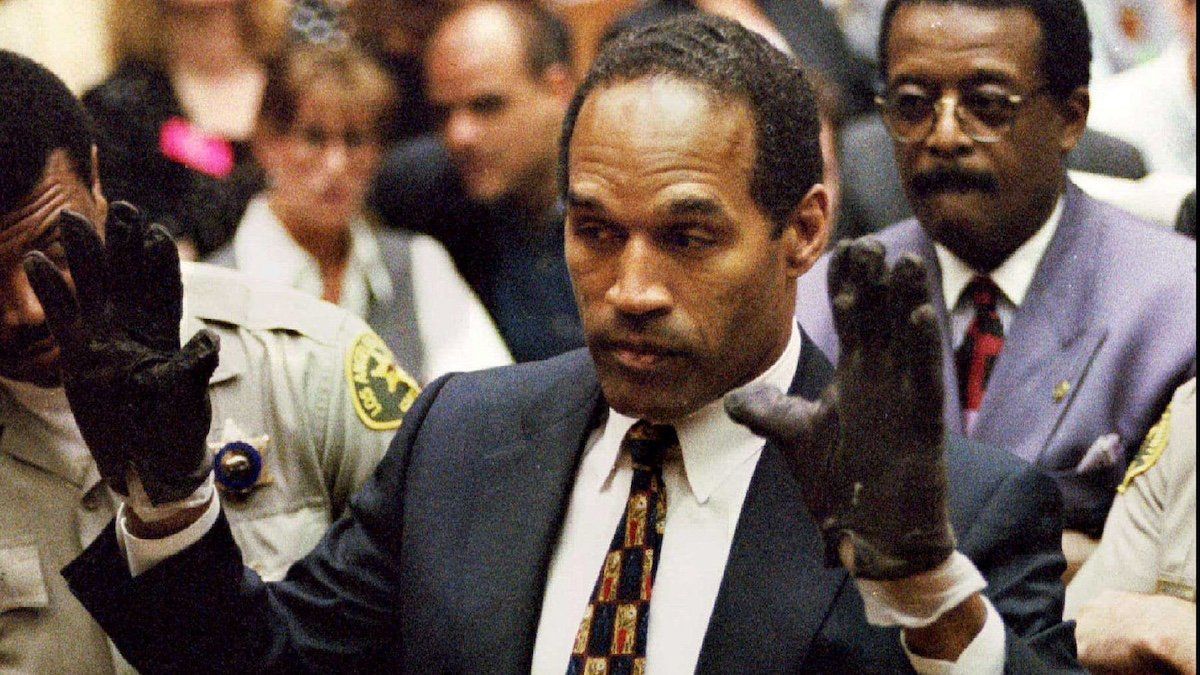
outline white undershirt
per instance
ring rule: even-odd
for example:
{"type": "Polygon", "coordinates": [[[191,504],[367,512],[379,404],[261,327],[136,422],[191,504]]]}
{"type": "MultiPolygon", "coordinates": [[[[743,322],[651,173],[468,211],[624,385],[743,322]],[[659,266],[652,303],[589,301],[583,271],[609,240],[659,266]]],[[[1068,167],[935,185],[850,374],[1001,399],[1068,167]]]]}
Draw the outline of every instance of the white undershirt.
{"type": "Polygon", "coordinates": [[[1006,334],[1010,329],[1017,310],[1023,302],[1042,259],[1059,225],[1064,209],[1064,201],[1060,196],[1051,214],[1039,230],[1018,248],[999,266],[988,275],[976,271],[941,244],[934,245],[942,275],[942,289],[944,302],[950,315],[953,345],[957,349],[962,343],[975,313],[973,305],[969,299],[963,297],[963,293],[970,281],[976,276],[990,277],[1001,291],[997,301],[997,311],[1006,334]]]}

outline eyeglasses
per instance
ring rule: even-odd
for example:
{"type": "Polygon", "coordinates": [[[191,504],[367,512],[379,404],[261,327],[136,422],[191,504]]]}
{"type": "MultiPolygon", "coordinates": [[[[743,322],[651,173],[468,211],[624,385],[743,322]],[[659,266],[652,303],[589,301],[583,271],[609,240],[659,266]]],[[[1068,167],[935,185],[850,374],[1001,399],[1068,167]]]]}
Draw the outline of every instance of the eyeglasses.
{"type": "Polygon", "coordinates": [[[1023,106],[1038,95],[1048,90],[1047,86],[1040,87],[1026,95],[1015,94],[1006,88],[995,84],[981,84],[962,91],[931,92],[921,85],[908,83],[888,89],[875,99],[890,135],[897,141],[903,143],[917,143],[927,138],[942,115],[946,106],[950,106],[960,129],[972,140],[985,144],[998,142],[1010,131],[1023,106]]]}

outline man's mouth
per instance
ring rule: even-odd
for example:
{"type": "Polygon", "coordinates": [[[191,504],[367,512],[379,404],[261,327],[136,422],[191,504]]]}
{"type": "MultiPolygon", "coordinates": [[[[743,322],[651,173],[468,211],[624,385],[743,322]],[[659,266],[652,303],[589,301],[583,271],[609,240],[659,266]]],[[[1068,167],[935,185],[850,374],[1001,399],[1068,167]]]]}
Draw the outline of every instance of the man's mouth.
{"type": "Polygon", "coordinates": [[[629,371],[645,373],[660,369],[666,362],[679,356],[681,352],[660,344],[642,341],[617,340],[606,343],[603,347],[621,367],[629,371]]]}

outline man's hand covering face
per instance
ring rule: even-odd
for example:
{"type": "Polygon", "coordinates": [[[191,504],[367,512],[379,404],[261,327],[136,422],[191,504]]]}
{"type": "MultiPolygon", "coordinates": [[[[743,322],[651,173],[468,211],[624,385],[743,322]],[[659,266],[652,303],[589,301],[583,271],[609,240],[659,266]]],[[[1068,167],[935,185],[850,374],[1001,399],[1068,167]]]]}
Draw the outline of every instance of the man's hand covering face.
{"type": "Polygon", "coordinates": [[[101,241],[93,225],[80,215],[65,211],[60,217],[61,232],[75,291],[48,257],[37,251],[27,254],[24,263],[29,280],[45,311],[49,327],[61,350],[62,379],[75,419],[104,479],[118,492],[128,496],[127,471],[132,467],[154,505],[183,500],[204,482],[208,472],[206,440],[212,414],[206,385],[219,360],[217,335],[202,330],[180,349],[182,289],[178,254],[169,234],[159,225],[147,225],[137,210],[127,204],[112,204],[106,227],[106,243],[101,241]]]}
{"type": "Polygon", "coordinates": [[[857,578],[883,580],[904,578],[935,568],[950,556],[956,544],[948,516],[946,468],[944,457],[943,399],[941,342],[934,311],[929,303],[925,267],[918,259],[906,257],[888,270],[882,245],[870,239],[838,245],[829,270],[829,288],[842,354],[834,379],[817,404],[786,396],[770,386],[731,394],[725,404],[732,418],[776,443],[790,462],[808,506],[824,534],[828,565],[844,563],[857,578]]]}

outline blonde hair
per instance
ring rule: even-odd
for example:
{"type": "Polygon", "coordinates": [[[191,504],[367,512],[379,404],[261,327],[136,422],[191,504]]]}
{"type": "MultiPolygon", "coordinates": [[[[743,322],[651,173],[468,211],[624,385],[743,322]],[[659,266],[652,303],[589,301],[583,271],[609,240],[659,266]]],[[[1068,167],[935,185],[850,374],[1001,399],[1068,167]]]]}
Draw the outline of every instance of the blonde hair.
{"type": "Polygon", "coordinates": [[[334,45],[295,43],[267,63],[267,77],[257,122],[258,132],[286,133],[292,126],[301,104],[307,97],[316,94],[335,95],[341,103],[358,106],[374,117],[378,133],[382,133],[397,100],[397,90],[388,73],[367,53],[353,44],[334,45]]]}
{"type": "MultiPolygon", "coordinates": [[[[111,0],[107,19],[110,37],[110,62],[115,66],[132,61],[142,61],[161,66],[167,66],[168,48],[164,19],[163,0],[111,0]]],[[[275,54],[283,44],[286,33],[287,19],[290,3],[286,0],[242,0],[236,5],[241,35],[248,52],[260,61],[265,61],[275,54]]]]}

